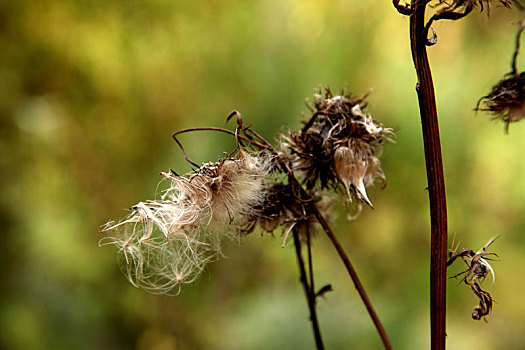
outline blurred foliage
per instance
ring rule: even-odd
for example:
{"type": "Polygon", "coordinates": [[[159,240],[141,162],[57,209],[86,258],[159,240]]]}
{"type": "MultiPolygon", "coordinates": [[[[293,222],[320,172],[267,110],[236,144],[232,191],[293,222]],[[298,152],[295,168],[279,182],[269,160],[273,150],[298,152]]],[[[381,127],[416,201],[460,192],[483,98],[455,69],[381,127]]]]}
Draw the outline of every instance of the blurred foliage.
{"type": "MultiPolygon", "coordinates": [[[[340,210],[335,228],[354,262],[396,349],[423,349],[429,346],[429,223],[425,171],[413,69],[408,42],[408,20],[397,13],[388,1],[298,0],[275,1],[209,0],[112,0],[0,1],[0,177],[3,191],[0,200],[1,248],[0,348],[21,349],[306,349],[314,346],[292,248],[280,248],[281,238],[254,233],[239,246],[227,247],[227,258],[212,265],[202,278],[175,297],[153,296],[132,287],[119,272],[114,248],[98,248],[101,224],[126,215],[125,208],[155,195],[159,172],[172,168],[182,173],[189,169],[170,137],[172,131],[189,126],[221,126],[231,109],[240,110],[246,121],[270,140],[284,125],[296,128],[305,100],[317,86],[326,85],[337,91],[347,84],[356,94],[372,90],[369,110],[375,118],[396,129],[398,143],[385,146],[382,160],[389,187],[370,193],[376,210],[366,209],[358,221],[346,223],[340,210]]],[[[436,84],[447,185],[450,231],[465,248],[477,250],[498,232],[504,235],[491,247],[503,260],[494,264],[498,284],[484,283],[497,302],[488,323],[471,321],[470,314],[477,302],[468,287],[450,281],[448,288],[448,343],[450,348],[521,349],[525,341],[525,279],[525,161],[525,123],[512,125],[508,136],[488,115],[472,112],[477,100],[509,70],[518,12],[493,7],[490,18],[475,11],[459,23],[443,22],[435,26],[441,41],[429,50],[436,84]]],[[[329,349],[375,349],[381,346],[374,328],[333,249],[321,234],[314,246],[317,285],[331,283],[335,290],[319,301],[320,326],[329,349]]],[[[183,142],[193,158],[199,162],[213,160],[233,146],[231,138],[204,133],[184,136],[183,142]]]]}

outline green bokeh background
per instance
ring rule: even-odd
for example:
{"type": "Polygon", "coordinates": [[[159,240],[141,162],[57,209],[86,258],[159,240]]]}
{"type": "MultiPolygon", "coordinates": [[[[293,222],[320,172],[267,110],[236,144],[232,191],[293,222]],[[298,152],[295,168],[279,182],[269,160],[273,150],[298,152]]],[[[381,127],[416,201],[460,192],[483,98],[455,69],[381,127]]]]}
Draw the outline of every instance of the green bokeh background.
{"type": "MultiPolygon", "coordinates": [[[[113,247],[98,247],[101,224],[128,214],[126,209],[137,202],[154,197],[160,172],[172,168],[183,174],[189,168],[170,136],[177,129],[198,126],[223,126],[225,116],[235,108],[263,135],[271,140],[283,126],[298,127],[305,100],[320,85],[362,93],[371,89],[369,113],[397,132],[397,143],[385,146],[381,162],[389,183],[385,190],[370,190],[375,210],[365,209],[358,221],[346,222],[341,208],[334,214],[336,231],[352,259],[396,349],[424,349],[429,347],[429,219],[421,131],[414,85],[416,80],[409,50],[408,19],[395,12],[390,1],[257,0],[120,0],[18,0],[0,2],[0,223],[0,349],[314,349],[306,304],[298,279],[293,248],[280,248],[281,237],[254,233],[239,245],[225,246],[226,258],[213,264],[196,283],[185,287],[177,297],[153,296],[131,286],[120,273],[113,247]]],[[[502,260],[494,263],[498,283],[484,283],[497,302],[487,324],[469,318],[476,300],[467,286],[448,283],[448,348],[523,349],[525,345],[525,184],[525,123],[512,125],[509,134],[486,114],[473,112],[476,102],[509,70],[519,12],[493,6],[490,18],[476,10],[463,21],[435,24],[440,42],[428,50],[435,79],[447,186],[450,232],[465,247],[477,250],[498,233],[504,234],[492,247],[502,260]]],[[[317,285],[332,283],[334,291],[318,301],[321,328],[328,349],[381,349],[379,338],[342,265],[325,236],[319,236],[314,248],[317,285]]],[[[233,146],[231,138],[203,132],[182,138],[193,159],[201,162],[213,160],[233,146]]]]}

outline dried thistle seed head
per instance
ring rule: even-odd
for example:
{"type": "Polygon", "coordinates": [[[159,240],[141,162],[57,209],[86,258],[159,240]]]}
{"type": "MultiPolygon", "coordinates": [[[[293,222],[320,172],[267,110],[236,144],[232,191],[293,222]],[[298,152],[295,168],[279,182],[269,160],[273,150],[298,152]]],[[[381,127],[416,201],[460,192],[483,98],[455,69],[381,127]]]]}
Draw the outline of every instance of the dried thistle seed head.
{"type": "Polygon", "coordinates": [[[306,215],[306,206],[297,198],[297,194],[293,190],[293,186],[278,182],[268,186],[265,193],[264,200],[254,207],[249,220],[250,227],[253,227],[252,223],[257,224],[265,231],[272,232],[281,226],[294,225],[303,220],[312,219],[306,215]]]}
{"type": "Polygon", "coordinates": [[[308,189],[316,187],[323,189],[330,188],[343,188],[347,198],[347,203],[361,202],[371,206],[365,187],[372,184],[375,179],[385,180],[379,160],[375,154],[375,149],[391,139],[393,134],[392,129],[386,128],[363,111],[367,104],[364,97],[358,98],[348,94],[334,96],[328,88],[315,95],[314,103],[312,109],[313,115],[299,132],[291,132],[282,138],[290,152],[291,168],[304,179],[308,189]]]}
{"type": "Polygon", "coordinates": [[[182,284],[192,282],[203,270],[207,263],[217,259],[221,254],[222,242],[226,239],[238,239],[248,213],[264,199],[265,179],[271,167],[271,158],[258,154],[254,155],[240,150],[236,158],[222,159],[217,162],[204,164],[193,173],[186,176],[179,176],[173,172],[161,173],[170,185],[159,200],[138,203],[132,208],[133,212],[118,224],[108,223],[104,230],[114,232],[114,236],[103,240],[102,244],[113,244],[117,246],[121,257],[122,269],[132,284],[154,293],[168,293],[182,284]]]}
{"type": "MultiPolygon", "coordinates": [[[[257,224],[264,231],[269,232],[273,232],[277,229],[281,229],[285,234],[284,245],[289,234],[293,229],[300,233],[300,237],[306,237],[307,234],[314,235],[318,230],[318,225],[315,217],[308,208],[308,204],[300,199],[298,193],[292,185],[279,182],[268,185],[264,201],[254,208],[247,220],[245,230],[247,233],[252,232],[257,224]]],[[[314,196],[314,201],[322,213],[326,212],[330,204],[330,201],[319,196],[314,196]]]]}
{"type": "Polygon", "coordinates": [[[513,75],[510,77],[502,80],[493,87],[491,93],[483,97],[479,100],[477,110],[488,111],[495,115],[494,119],[500,119],[506,123],[506,128],[508,129],[510,123],[519,121],[525,117],[525,72],[523,72],[518,75],[513,75]],[[485,107],[483,108],[479,108],[479,103],[484,103],[485,107]]]}

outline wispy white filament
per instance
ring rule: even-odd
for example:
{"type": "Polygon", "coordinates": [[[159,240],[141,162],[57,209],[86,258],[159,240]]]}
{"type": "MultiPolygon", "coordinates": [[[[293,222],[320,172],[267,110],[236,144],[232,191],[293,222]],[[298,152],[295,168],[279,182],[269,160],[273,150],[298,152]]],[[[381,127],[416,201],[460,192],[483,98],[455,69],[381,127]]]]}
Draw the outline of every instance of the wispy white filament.
{"type": "Polygon", "coordinates": [[[171,172],[162,174],[169,182],[169,187],[164,192],[159,200],[141,202],[134,206],[130,215],[118,223],[109,222],[103,230],[114,232],[114,236],[103,239],[100,244],[112,244],[118,247],[122,271],[133,285],[154,293],[162,294],[179,291],[181,284],[193,282],[202,272],[208,263],[220,257],[222,244],[224,240],[237,238],[246,216],[252,208],[264,199],[264,180],[269,171],[269,158],[251,155],[239,150],[239,157],[235,159],[227,159],[214,163],[206,163],[195,173],[184,176],[179,176],[171,172]]]}

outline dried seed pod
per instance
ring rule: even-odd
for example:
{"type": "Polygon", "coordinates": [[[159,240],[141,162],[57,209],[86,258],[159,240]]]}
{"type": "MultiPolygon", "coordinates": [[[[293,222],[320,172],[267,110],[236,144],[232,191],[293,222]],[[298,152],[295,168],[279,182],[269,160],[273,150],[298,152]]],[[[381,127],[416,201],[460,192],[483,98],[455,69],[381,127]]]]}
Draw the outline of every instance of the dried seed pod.
{"type": "Polygon", "coordinates": [[[491,93],[481,98],[478,102],[478,106],[476,110],[488,111],[495,115],[494,119],[500,119],[505,122],[507,131],[510,123],[519,121],[525,117],[525,71],[520,74],[513,75],[498,82],[492,89],[491,93]],[[485,107],[483,108],[479,108],[479,103],[484,103],[485,107]]]}
{"type": "Polygon", "coordinates": [[[373,207],[366,192],[366,186],[373,184],[375,180],[379,179],[384,182],[385,178],[380,166],[380,162],[375,153],[375,149],[388,141],[393,134],[392,130],[373,120],[371,116],[364,113],[362,109],[366,107],[365,97],[358,98],[348,94],[334,96],[328,88],[315,95],[314,103],[312,109],[313,115],[298,132],[291,132],[281,137],[290,153],[289,157],[292,169],[303,179],[308,189],[318,188],[325,189],[332,187],[336,189],[341,188],[346,197],[346,203],[353,203],[359,208],[359,201],[373,207]]]}

